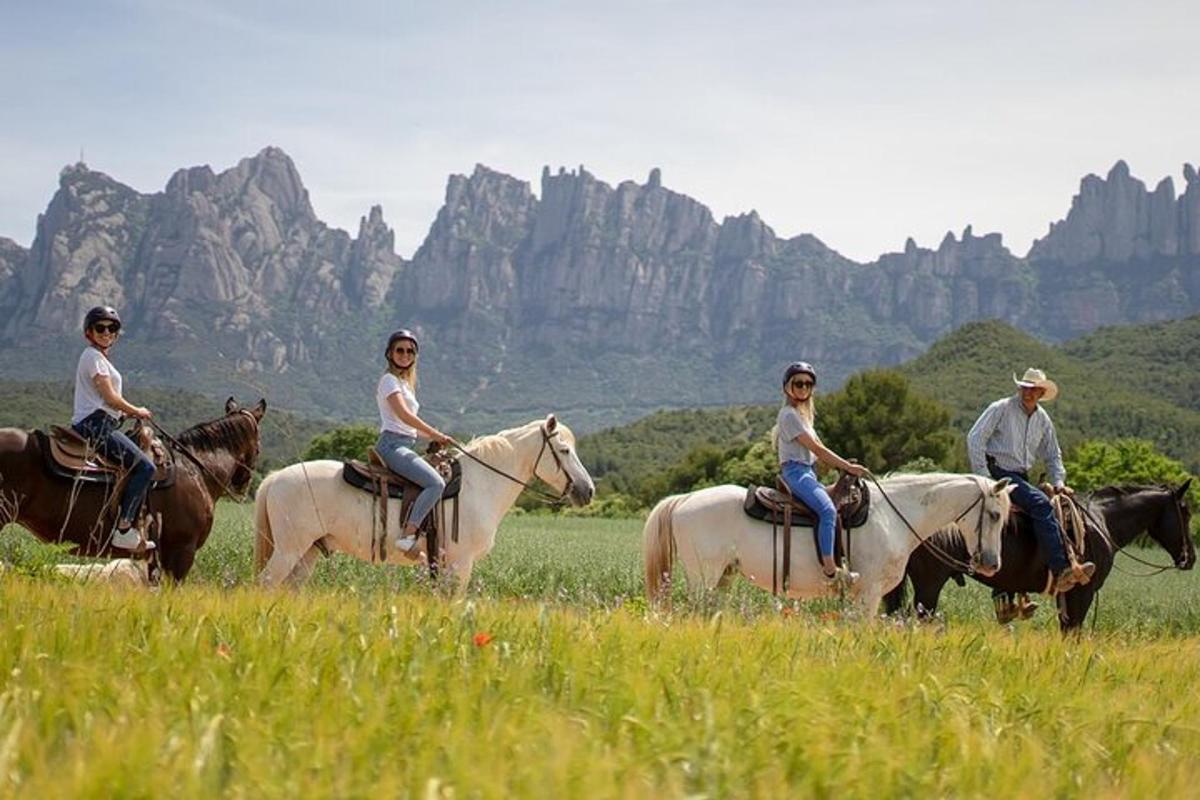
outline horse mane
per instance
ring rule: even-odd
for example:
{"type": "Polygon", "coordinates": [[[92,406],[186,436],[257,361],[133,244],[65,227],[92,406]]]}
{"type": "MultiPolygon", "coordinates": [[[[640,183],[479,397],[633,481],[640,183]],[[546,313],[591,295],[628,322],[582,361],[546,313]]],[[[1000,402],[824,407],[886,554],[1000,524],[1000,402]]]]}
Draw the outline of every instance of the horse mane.
{"type": "Polygon", "coordinates": [[[244,444],[245,434],[239,427],[237,417],[242,415],[227,415],[218,419],[197,424],[178,435],[178,441],[192,450],[211,453],[222,450],[229,452],[237,450],[244,444]]]}
{"type": "Polygon", "coordinates": [[[890,472],[883,476],[880,480],[900,484],[935,482],[944,482],[959,478],[974,478],[978,480],[978,476],[962,473],[932,472],[924,473],[890,472]]]}
{"type": "MultiPolygon", "coordinates": [[[[532,427],[541,425],[541,421],[535,421],[519,427],[503,430],[497,433],[478,436],[473,438],[465,444],[465,448],[473,455],[485,459],[513,451],[513,447],[509,435],[524,432],[532,427]]],[[[563,439],[574,447],[576,439],[570,429],[560,423],[557,430],[563,439]]]]}
{"type": "Polygon", "coordinates": [[[1173,488],[1166,484],[1121,484],[1101,487],[1093,491],[1092,495],[1100,497],[1124,496],[1151,491],[1173,492],[1173,488]]]}

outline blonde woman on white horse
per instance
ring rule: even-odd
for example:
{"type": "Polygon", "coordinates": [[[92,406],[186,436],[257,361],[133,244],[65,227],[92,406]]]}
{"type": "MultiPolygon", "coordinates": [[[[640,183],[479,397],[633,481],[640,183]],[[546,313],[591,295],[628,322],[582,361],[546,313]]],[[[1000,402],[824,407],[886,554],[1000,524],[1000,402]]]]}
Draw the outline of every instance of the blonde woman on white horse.
{"type": "MultiPolygon", "coordinates": [[[[574,434],[552,415],[522,426],[472,440],[463,447],[460,490],[458,496],[459,537],[440,537],[441,576],[458,592],[464,591],[476,562],[492,550],[501,520],[535,476],[575,505],[586,505],[594,495],[594,481],[577,457],[574,434]]],[[[375,560],[373,544],[377,521],[377,500],[372,494],[345,483],[341,461],[322,460],[293,464],[269,475],[257,491],[255,561],[262,585],[298,584],[307,579],[322,551],[344,553],[366,561],[375,560]]],[[[421,563],[424,547],[414,547],[404,551],[388,549],[385,563],[415,566],[421,563]]],[[[400,503],[390,504],[386,528],[399,525],[400,503]]]]}
{"type": "Polygon", "coordinates": [[[825,487],[818,478],[814,468],[817,461],[857,477],[870,474],[866,467],[846,460],[823,444],[814,428],[814,397],[817,378],[815,369],[808,362],[798,361],[787,366],[783,378],[783,392],[786,400],[777,417],[776,444],[782,477],[793,497],[799,499],[818,516],[818,545],[823,573],[827,580],[852,584],[860,578],[859,574],[835,563],[833,552],[837,510],[825,487]]]}
{"type": "Polygon", "coordinates": [[[386,370],[377,384],[376,400],[380,417],[380,435],[375,446],[376,452],[391,471],[422,488],[414,501],[409,515],[400,534],[394,543],[394,548],[407,553],[417,545],[419,527],[441,496],[445,488],[444,478],[415,451],[418,434],[442,444],[453,442],[452,438],[422,420],[418,414],[420,406],[415,394],[417,382],[417,361],[419,357],[419,343],[415,334],[406,328],[391,333],[385,351],[386,370]]]}

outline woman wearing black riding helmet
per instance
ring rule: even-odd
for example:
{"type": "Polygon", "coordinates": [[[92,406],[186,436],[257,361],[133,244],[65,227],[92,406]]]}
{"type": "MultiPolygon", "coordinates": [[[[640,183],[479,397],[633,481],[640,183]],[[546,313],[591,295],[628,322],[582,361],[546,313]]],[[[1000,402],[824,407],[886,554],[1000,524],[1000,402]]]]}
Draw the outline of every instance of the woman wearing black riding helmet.
{"type": "Polygon", "coordinates": [[[418,434],[440,443],[452,442],[451,438],[423,421],[418,415],[420,407],[415,395],[419,344],[415,334],[407,329],[396,330],[389,338],[385,352],[387,370],[378,381],[376,398],[381,420],[380,435],[375,448],[380,457],[392,471],[420,486],[422,490],[414,502],[403,530],[395,545],[400,551],[409,552],[417,543],[417,532],[422,522],[441,496],[446,483],[438,472],[414,451],[418,434]]]}
{"type": "Polygon", "coordinates": [[[783,378],[785,402],[778,415],[776,441],[782,476],[793,496],[800,500],[818,516],[818,544],[822,569],[827,579],[836,580],[840,574],[851,584],[859,577],[856,573],[846,571],[835,563],[833,551],[837,511],[827,491],[817,478],[814,467],[818,460],[857,477],[867,474],[867,469],[861,465],[847,461],[822,443],[814,428],[814,397],[816,382],[816,369],[808,362],[794,362],[786,368],[783,378]]]}
{"type": "MultiPolygon", "coordinates": [[[[123,465],[128,472],[119,507],[118,517],[111,541],[113,547],[130,550],[137,549],[143,542],[143,535],[133,526],[148,492],[155,469],[153,462],[131,439],[119,430],[123,415],[148,420],[152,415],[147,408],[133,405],[124,399],[122,377],[108,357],[120,334],[121,320],[116,310],[108,306],[96,306],[86,313],[83,329],[88,344],[78,360],[75,383],[72,428],[91,443],[98,453],[109,461],[123,465]]],[[[154,549],[154,542],[145,541],[146,549],[154,549]]]]}

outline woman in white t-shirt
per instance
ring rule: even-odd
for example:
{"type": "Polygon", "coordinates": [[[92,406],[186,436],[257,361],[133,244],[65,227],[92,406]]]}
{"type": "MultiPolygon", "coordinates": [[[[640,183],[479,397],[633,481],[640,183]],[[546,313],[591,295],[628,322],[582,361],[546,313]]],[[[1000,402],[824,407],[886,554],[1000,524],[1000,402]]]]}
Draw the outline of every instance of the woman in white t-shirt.
{"type": "Polygon", "coordinates": [[[413,482],[423,488],[413,504],[403,529],[395,544],[400,551],[407,552],[417,544],[417,532],[422,522],[442,495],[446,484],[440,474],[414,451],[418,435],[423,435],[435,442],[448,443],[453,440],[418,417],[419,407],[415,394],[419,345],[415,333],[401,328],[389,337],[384,357],[388,368],[378,382],[376,396],[381,422],[381,432],[374,449],[393,472],[413,482]]]}
{"type": "MultiPolygon", "coordinates": [[[[147,408],[133,405],[124,399],[122,376],[107,356],[120,335],[121,321],[116,309],[106,306],[97,306],[87,312],[84,322],[84,334],[88,344],[78,360],[75,382],[72,428],[90,442],[91,446],[108,461],[123,465],[129,472],[120,501],[118,517],[111,541],[112,547],[134,550],[143,544],[143,535],[134,525],[149,490],[155,470],[152,460],[127,436],[118,429],[124,415],[148,420],[152,415],[147,408]]],[[[146,549],[154,549],[154,542],[144,541],[146,549]]]]}
{"type": "MultiPolygon", "coordinates": [[[[816,383],[816,370],[806,362],[794,362],[785,369],[783,380],[784,403],[777,417],[776,443],[782,476],[793,496],[800,500],[818,515],[818,544],[823,572],[829,580],[837,579],[840,569],[834,561],[833,550],[837,511],[826,490],[817,477],[814,466],[818,460],[857,477],[867,474],[867,469],[861,465],[847,461],[822,443],[815,430],[813,397],[816,383]]],[[[843,576],[851,583],[858,578],[857,573],[844,572],[843,576]]]]}

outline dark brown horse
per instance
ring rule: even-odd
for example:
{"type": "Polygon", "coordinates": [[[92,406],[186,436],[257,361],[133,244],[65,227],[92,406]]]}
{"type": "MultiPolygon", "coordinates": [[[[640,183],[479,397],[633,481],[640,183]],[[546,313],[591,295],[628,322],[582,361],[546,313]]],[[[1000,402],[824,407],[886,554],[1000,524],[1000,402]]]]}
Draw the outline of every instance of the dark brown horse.
{"type": "MultiPolygon", "coordinates": [[[[164,445],[175,452],[176,474],[174,483],[151,491],[146,502],[150,513],[162,517],[156,557],[164,571],[178,581],[184,579],[191,569],[197,550],[205,543],[213,524],[215,502],[224,495],[244,495],[250,484],[260,447],[259,425],[267,406],[262,400],[252,409],[241,408],[231,397],[226,404],[224,417],[192,427],[164,445]]],[[[38,436],[16,428],[0,428],[0,527],[12,521],[22,525],[46,542],[75,544],[74,554],[103,557],[127,557],[129,552],[108,546],[113,517],[113,486],[80,483],[49,474],[38,436]]]]}
{"type": "MultiPolygon", "coordinates": [[[[1196,562],[1195,545],[1190,536],[1190,510],[1185,499],[1191,480],[1180,486],[1114,486],[1100,489],[1086,499],[1086,558],[1096,563],[1096,571],[1090,582],[1065,592],[1060,608],[1060,625],[1064,632],[1081,627],[1094,599],[1113,567],[1116,552],[1110,549],[1095,524],[1102,524],[1117,551],[1145,532],[1173,558],[1175,569],[1191,570],[1196,562]]],[[[1047,559],[1039,550],[1029,517],[1024,514],[1013,514],[1004,532],[1001,554],[1001,570],[991,577],[971,576],[985,585],[1010,593],[1034,593],[1046,591],[1048,579],[1047,559]]],[[[964,573],[945,564],[926,547],[920,547],[910,556],[905,576],[912,584],[918,616],[932,616],[936,611],[940,593],[946,582],[953,579],[962,587],[964,573]]],[[[943,532],[936,535],[935,543],[950,556],[962,559],[966,551],[965,545],[956,534],[943,532]]],[[[888,614],[898,612],[906,600],[904,580],[883,598],[888,614]]]]}

